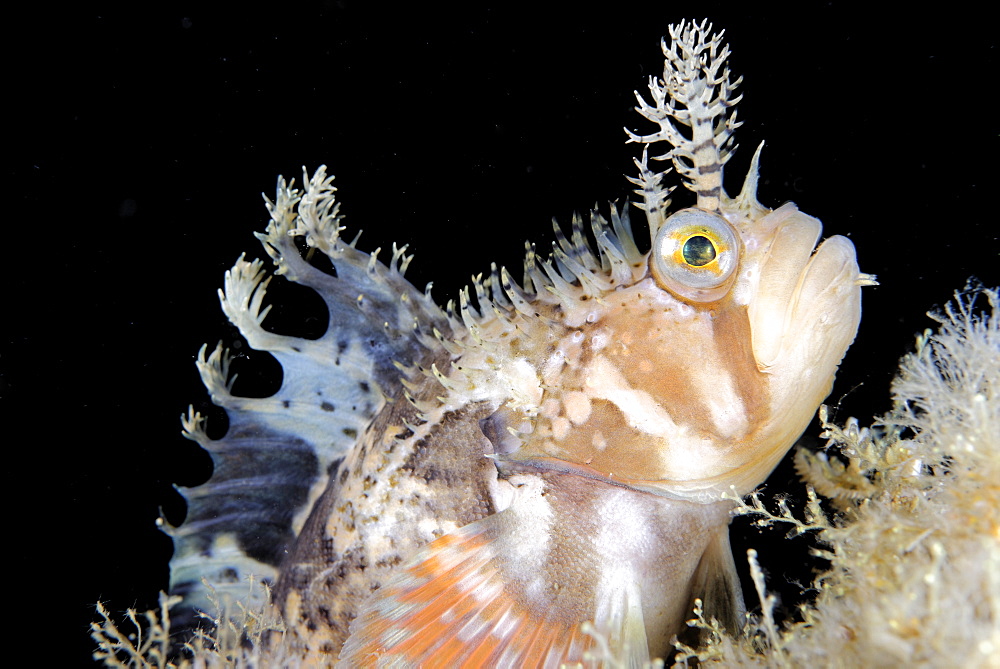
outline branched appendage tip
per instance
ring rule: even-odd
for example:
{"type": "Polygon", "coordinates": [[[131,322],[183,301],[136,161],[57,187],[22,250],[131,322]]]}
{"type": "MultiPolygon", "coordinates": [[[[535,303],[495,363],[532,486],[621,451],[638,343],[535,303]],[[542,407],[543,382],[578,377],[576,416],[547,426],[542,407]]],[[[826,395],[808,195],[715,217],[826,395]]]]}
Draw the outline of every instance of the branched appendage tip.
{"type": "Polygon", "coordinates": [[[685,186],[697,194],[697,207],[710,211],[719,211],[722,195],[722,169],[736,148],[732,143],[733,132],[742,124],[736,118],[736,110],[728,111],[740,101],[741,96],[733,94],[743,78],[731,81],[726,61],[730,53],[728,46],[722,43],[723,32],[712,35],[712,25],[705,20],[699,23],[694,22],[672,25],[668,30],[670,41],[663,40],[662,49],[665,58],[662,78],[650,77],[648,85],[651,103],[636,91],[637,104],[636,111],[643,117],[659,126],[657,133],[642,135],[626,130],[630,142],[649,144],[665,142],[673,148],[653,160],[671,160],[676,170],[684,179],[685,186]]]}

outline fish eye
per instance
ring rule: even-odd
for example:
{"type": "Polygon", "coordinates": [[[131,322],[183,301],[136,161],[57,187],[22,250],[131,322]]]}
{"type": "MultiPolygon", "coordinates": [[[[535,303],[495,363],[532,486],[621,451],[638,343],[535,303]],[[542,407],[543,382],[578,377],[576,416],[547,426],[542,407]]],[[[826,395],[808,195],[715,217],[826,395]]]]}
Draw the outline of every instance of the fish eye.
{"type": "Polygon", "coordinates": [[[698,209],[684,209],[669,217],[657,233],[650,256],[650,270],[658,285],[685,300],[696,302],[710,302],[721,298],[729,288],[736,273],[739,258],[740,244],[739,237],[731,225],[719,215],[698,209]]]}
{"type": "Polygon", "coordinates": [[[706,265],[717,257],[715,246],[710,239],[702,235],[695,235],[687,240],[682,247],[682,256],[685,262],[694,267],[701,267],[706,265]]]}

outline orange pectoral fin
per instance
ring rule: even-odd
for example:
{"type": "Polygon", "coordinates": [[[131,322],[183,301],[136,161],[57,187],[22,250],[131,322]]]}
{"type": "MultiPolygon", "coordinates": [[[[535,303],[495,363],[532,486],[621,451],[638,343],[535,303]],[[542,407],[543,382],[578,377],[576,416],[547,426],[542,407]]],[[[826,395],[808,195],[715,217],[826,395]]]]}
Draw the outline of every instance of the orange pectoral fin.
{"type": "Polygon", "coordinates": [[[437,666],[460,667],[502,666],[544,667],[582,661],[585,650],[593,645],[593,639],[581,632],[579,623],[562,619],[557,611],[531,608],[518,593],[518,585],[504,578],[502,541],[506,539],[496,515],[444,536],[425,547],[414,560],[373,595],[357,616],[340,656],[341,666],[437,666]]]}

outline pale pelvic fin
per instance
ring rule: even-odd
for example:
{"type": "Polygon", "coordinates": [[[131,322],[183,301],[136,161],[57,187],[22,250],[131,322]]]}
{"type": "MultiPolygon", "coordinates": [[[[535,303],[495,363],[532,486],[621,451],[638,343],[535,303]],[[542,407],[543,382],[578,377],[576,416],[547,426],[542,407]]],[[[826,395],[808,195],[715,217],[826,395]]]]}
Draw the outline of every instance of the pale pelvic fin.
{"type": "Polygon", "coordinates": [[[739,578],[735,565],[730,544],[728,526],[723,526],[718,530],[705,550],[692,581],[692,592],[694,597],[702,600],[702,606],[706,620],[715,619],[734,636],[739,634],[743,626],[745,615],[745,607],[739,578]]]}

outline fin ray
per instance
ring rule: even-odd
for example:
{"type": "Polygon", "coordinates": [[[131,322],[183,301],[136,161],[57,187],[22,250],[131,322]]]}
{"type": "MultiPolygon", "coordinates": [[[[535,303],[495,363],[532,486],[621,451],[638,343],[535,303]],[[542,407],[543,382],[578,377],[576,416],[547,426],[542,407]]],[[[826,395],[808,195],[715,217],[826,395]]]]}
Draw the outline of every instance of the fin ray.
{"type": "Polygon", "coordinates": [[[706,549],[693,579],[693,596],[702,598],[706,619],[716,618],[732,635],[739,635],[743,623],[745,608],[740,582],[730,546],[728,527],[723,527],[713,538],[706,549]]]}
{"type": "Polygon", "coordinates": [[[622,652],[627,667],[649,659],[639,583],[629,574],[616,586],[595,597],[592,589],[580,588],[579,573],[572,569],[538,572],[530,567],[542,552],[557,563],[561,558],[547,552],[568,549],[568,558],[581,548],[535,541],[550,531],[551,513],[540,486],[525,485],[509,508],[446,535],[426,546],[363,605],[342,648],[339,666],[369,666],[374,662],[407,666],[500,666],[557,667],[562,664],[584,662],[588,650],[597,646],[594,638],[583,630],[588,622],[622,652]]]}

